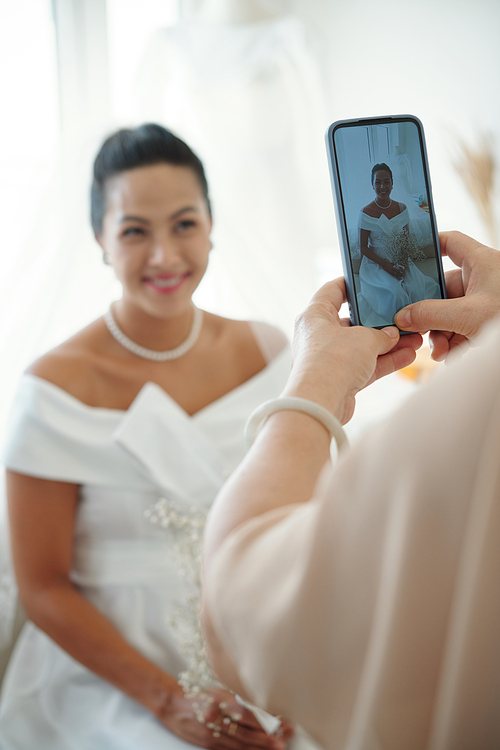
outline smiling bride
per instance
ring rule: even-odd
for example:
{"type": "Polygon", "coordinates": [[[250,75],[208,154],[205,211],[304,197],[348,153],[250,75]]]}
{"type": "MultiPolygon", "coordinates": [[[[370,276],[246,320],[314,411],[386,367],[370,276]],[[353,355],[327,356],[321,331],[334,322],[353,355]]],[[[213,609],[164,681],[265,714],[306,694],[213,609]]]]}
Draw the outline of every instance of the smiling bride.
{"type": "Polygon", "coordinates": [[[359,243],[362,259],[359,271],[360,292],[358,299],[362,323],[369,326],[392,325],[395,313],[407,305],[424,299],[440,297],[440,287],[436,281],[423,273],[413,261],[425,259],[410,231],[410,215],[406,205],[391,198],[393,187],[393,173],[386,163],[374,164],[371,175],[372,186],[375,193],[375,199],[360,211],[358,224],[359,232],[359,243]]]}
{"type": "Polygon", "coordinates": [[[14,406],[4,462],[8,470],[8,498],[13,556],[20,596],[28,617],[7,669],[0,706],[0,746],[5,750],[105,748],[109,750],[170,748],[184,750],[188,745],[236,750],[250,746],[268,750],[283,750],[291,731],[285,724],[279,736],[266,734],[251,712],[237,704],[233,695],[214,687],[206,711],[186,696],[176,677],[187,667],[168,619],[176,605],[191,593],[179,572],[169,535],[148,520],[148,510],[164,497],[182,514],[206,511],[223,483],[244,455],[243,428],[248,414],[264,400],[279,395],[290,368],[290,349],[283,334],[269,325],[222,318],[196,308],[191,299],[208,266],[212,221],[207,182],[201,161],[182,140],[158,125],[151,124],[117,132],[105,141],[95,161],[91,200],[93,229],[106,263],[112,266],[124,292],[105,315],[35,362],[23,377],[14,406]]]}

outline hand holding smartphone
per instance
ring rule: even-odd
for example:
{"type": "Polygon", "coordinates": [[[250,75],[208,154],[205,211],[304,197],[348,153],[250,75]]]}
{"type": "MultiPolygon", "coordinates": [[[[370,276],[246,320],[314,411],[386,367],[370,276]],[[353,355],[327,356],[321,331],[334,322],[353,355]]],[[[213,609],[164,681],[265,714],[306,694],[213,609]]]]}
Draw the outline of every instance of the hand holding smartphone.
{"type": "Polygon", "coordinates": [[[423,128],[419,119],[409,114],[366,119],[337,121],[328,128],[326,140],[351,323],[376,328],[392,325],[395,313],[406,305],[425,299],[444,299],[446,295],[439,243],[433,207],[423,128]]]}

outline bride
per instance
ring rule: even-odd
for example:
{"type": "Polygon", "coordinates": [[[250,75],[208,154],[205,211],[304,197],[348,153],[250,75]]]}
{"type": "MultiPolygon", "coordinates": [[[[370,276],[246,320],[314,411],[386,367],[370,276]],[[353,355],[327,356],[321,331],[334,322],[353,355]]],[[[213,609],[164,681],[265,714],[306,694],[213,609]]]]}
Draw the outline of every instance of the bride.
{"type": "Polygon", "coordinates": [[[371,175],[372,186],[375,193],[375,199],[361,210],[358,223],[359,233],[359,242],[362,258],[359,274],[360,288],[358,299],[361,321],[365,326],[391,325],[396,312],[407,305],[428,298],[440,298],[440,288],[436,281],[422,273],[410,258],[406,267],[392,261],[389,257],[387,248],[391,241],[406,241],[410,236],[410,218],[407,206],[391,199],[391,194],[393,187],[393,176],[390,167],[383,162],[373,167],[371,175]]]}
{"type": "Polygon", "coordinates": [[[148,521],[147,511],[165,497],[182,517],[205,512],[223,483],[244,455],[243,426],[250,411],[263,400],[279,394],[290,367],[289,348],[282,333],[267,324],[225,319],[197,309],[191,299],[206,270],[211,246],[211,210],[203,164],[186,144],[161,126],[151,124],[113,134],[103,145],[95,161],[92,194],[92,224],[106,263],[112,266],[124,290],[106,314],[35,362],[23,377],[14,406],[9,440],[3,457],[7,472],[12,551],[20,595],[28,618],[14,650],[5,676],[0,704],[0,747],[5,750],[105,748],[109,750],[186,750],[191,744],[218,750],[243,750],[247,745],[262,750],[282,750],[289,731],[268,736],[253,715],[224,690],[213,689],[208,710],[187,699],[177,677],[186,667],[176,630],[169,622],[178,603],[192,595],[176,564],[174,542],[163,529],[148,521]]]}

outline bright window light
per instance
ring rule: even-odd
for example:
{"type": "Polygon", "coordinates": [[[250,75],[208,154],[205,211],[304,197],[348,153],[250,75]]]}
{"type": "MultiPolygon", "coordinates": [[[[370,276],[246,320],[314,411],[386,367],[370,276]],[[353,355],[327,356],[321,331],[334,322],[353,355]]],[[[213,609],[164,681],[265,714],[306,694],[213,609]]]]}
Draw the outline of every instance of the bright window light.
{"type": "Polygon", "coordinates": [[[179,19],[178,0],[143,0],[139,3],[135,0],[107,0],[108,20],[109,53],[111,84],[113,95],[113,115],[119,121],[125,122],[133,118],[133,88],[139,62],[150,37],[157,29],[175,24],[179,19]]]}
{"type": "Polygon", "coordinates": [[[3,115],[0,119],[0,139],[3,145],[0,151],[0,199],[3,215],[9,219],[3,226],[2,276],[7,278],[10,261],[14,261],[17,250],[22,247],[31,227],[31,221],[41,200],[53,167],[59,128],[58,119],[56,65],[53,23],[51,13],[50,0],[17,0],[0,4],[0,27],[2,31],[0,50],[1,89],[0,94],[3,105],[3,115]]]}

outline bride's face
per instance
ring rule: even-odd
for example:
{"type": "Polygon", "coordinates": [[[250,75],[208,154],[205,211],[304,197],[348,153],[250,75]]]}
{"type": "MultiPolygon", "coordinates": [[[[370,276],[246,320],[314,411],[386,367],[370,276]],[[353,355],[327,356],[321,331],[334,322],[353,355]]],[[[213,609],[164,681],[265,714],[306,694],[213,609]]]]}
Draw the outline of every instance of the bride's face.
{"type": "Polygon", "coordinates": [[[393,182],[389,172],[385,170],[380,170],[375,173],[373,180],[373,188],[377,198],[379,198],[383,201],[387,201],[390,196],[393,186],[393,182]]]}
{"type": "Polygon", "coordinates": [[[110,179],[106,186],[106,211],[101,235],[98,239],[123,288],[123,299],[128,300],[153,316],[166,317],[179,314],[190,305],[191,296],[205,273],[210,247],[211,220],[207,204],[196,174],[190,168],[161,163],[125,171],[110,179]]]}

